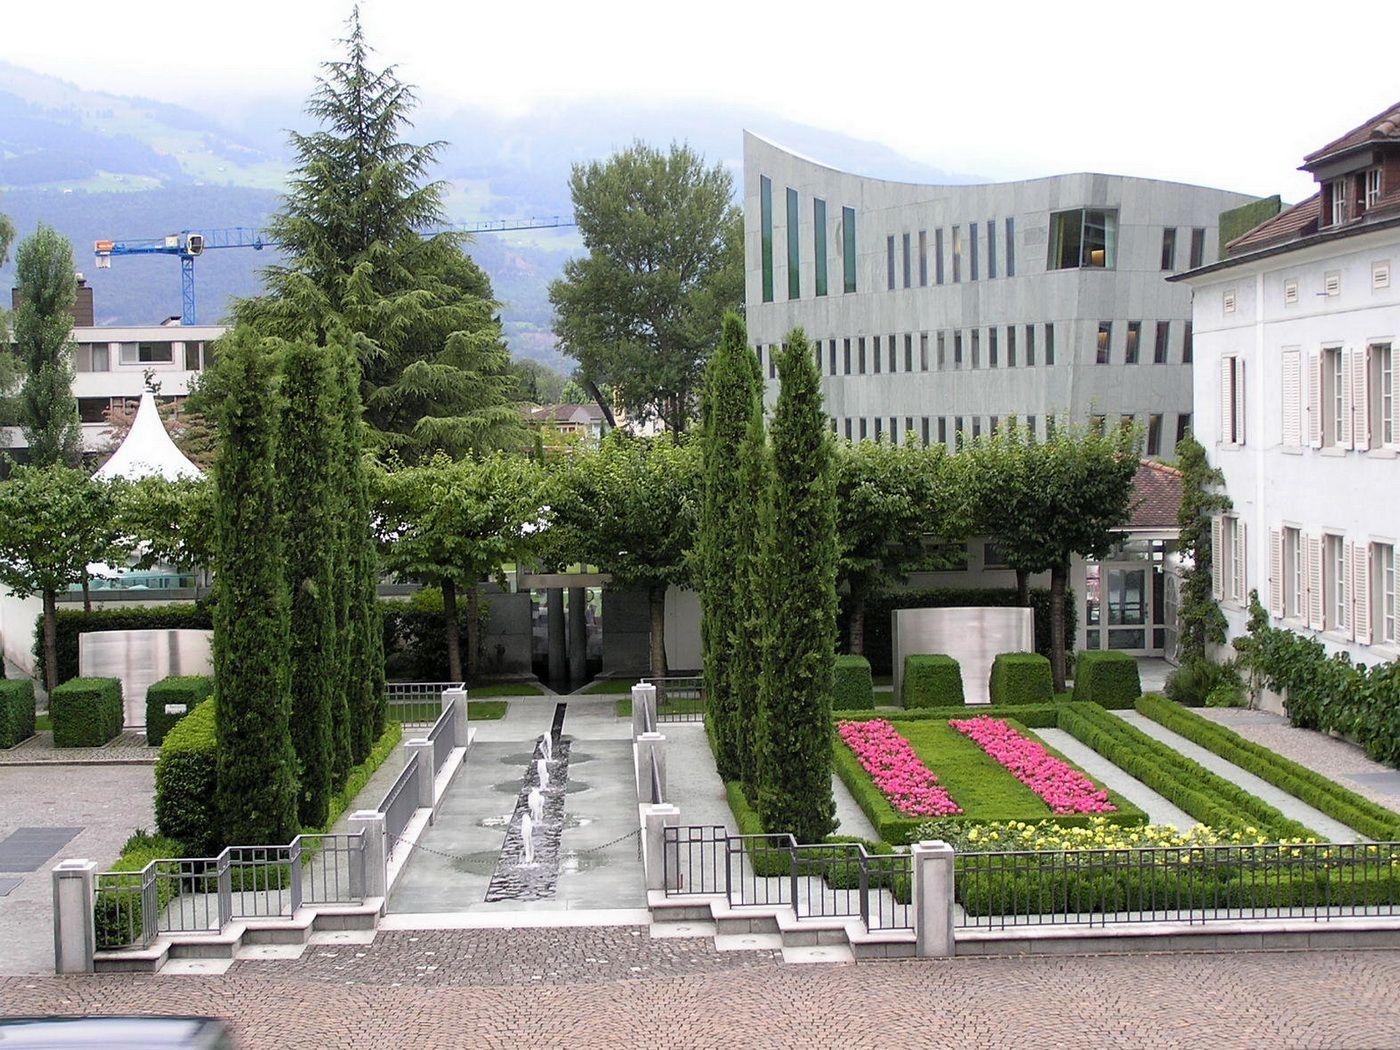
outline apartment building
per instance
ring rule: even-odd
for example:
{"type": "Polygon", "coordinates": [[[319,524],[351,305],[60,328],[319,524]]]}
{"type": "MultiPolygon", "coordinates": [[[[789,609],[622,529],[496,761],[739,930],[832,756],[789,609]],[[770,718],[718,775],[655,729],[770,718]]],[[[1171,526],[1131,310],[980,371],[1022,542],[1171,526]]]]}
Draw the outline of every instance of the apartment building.
{"type": "Polygon", "coordinates": [[[1227,244],[1227,258],[1178,277],[1194,294],[1192,315],[1196,341],[1195,408],[1198,436],[1224,477],[1234,509],[1213,522],[1215,589],[1233,636],[1245,633],[1249,592],[1255,588],[1275,624],[1319,637],[1328,648],[1369,663],[1398,657],[1396,548],[1400,538],[1400,416],[1397,412],[1395,350],[1400,348],[1400,292],[1391,273],[1400,256],[1400,107],[1399,103],[1307,156],[1301,167],[1317,181],[1319,192],[1227,244]]]}

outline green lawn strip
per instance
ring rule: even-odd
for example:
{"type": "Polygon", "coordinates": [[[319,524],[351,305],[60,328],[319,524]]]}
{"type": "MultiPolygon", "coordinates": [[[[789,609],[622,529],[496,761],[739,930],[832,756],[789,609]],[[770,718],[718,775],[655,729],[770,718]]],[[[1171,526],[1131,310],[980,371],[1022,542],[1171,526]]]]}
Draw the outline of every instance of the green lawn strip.
{"type": "Polygon", "coordinates": [[[1292,795],[1371,839],[1382,841],[1400,841],[1400,815],[1343,786],[1338,783],[1164,697],[1149,693],[1138,700],[1136,710],[1161,725],[1292,795]]]}
{"type": "Polygon", "coordinates": [[[943,721],[966,718],[981,715],[1010,719],[1024,726],[1032,728],[1057,728],[1059,715],[1057,706],[1051,703],[1040,704],[991,706],[981,705],[967,705],[937,708],[909,709],[896,708],[832,712],[835,720],[866,720],[877,718],[900,722],[943,721]]]}
{"type": "Polygon", "coordinates": [[[544,691],[537,683],[524,681],[520,682],[502,682],[468,687],[468,696],[470,700],[505,697],[540,696],[546,695],[544,691]]]}
{"type": "Polygon", "coordinates": [[[52,731],[52,722],[50,716],[46,713],[35,715],[35,731],[52,731]]]}
{"type": "Polygon", "coordinates": [[[638,680],[628,679],[604,679],[595,681],[577,691],[577,695],[630,695],[632,687],[638,684],[638,680]]]}
{"type": "MultiPolygon", "coordinates": [[[[678,716],[703,714],[705,710],[705,701],[697,699],[678,699],[658,704],[658,717],[663,718],[668,715],[674,715],[678,716]]],[[[617,701],[615,706],[617,718],[630,717],[632,713],[632,701],[630,696],[617,701]]]]}
{"type": "MultiPolygon", "coordinates": [[[[892,723],[963,810],[962,815],[943,819],[979,824],[1017,820],[1029,822],[1048,820],[1067,825],[1086,825],[1095,815],[1055,815],[1044,801],[983,750],[948,724],[949,710],[943,708],[943,719],[902,717],[892,723]]],[[[898,844],[908,843],[918,827],[932,818],[906,816],[895,809],[839,735],[834,737],[833,760],[835,771],[885,841],[898,844]]],[[[1101,815],[1116,825],[1135,826],[1147,823],[1146,814],[1112,791],[1109,797],[1119,812],[1101,815]]],[[[1078,770],[1074,763],[1042,741],[1016,719],[990,708],[980,708],[974,713],[989,713],[1005,719],[1019,732],[1042,743],[1051,754],[1078,770]]],[[[1032,710],[1038,705],[1016,706],[1016,713],[1032,710]]],[[[956,708],[952,717],[966,717],[969,712],[956,708]]]]}
{"type": "Polygon", "coordinates": [[[468,715],[469,721],[476,721],[499,720],[505,716],[510,705],[504,700],[478,700],[473,697],[468,702],[468,715]]]}
{"type": "Polygon", "coordinates": [[[1263,834],[1282,839],[1321,838],[1299,822],[1290,819],[1274,807],[1090,702],[1061,704],[1059,727],[1203,824],[1217,828],[1255,827],[1263,834]]]}

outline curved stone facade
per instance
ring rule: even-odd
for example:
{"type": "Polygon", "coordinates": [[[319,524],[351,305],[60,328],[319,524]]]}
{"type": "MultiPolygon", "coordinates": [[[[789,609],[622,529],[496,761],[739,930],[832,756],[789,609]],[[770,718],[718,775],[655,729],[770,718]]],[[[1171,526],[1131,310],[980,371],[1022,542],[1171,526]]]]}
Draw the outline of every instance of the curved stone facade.
{"type": "Polygon", "coordinates": [[[1163,279],[1218,256],[1218,214],[1252,199],[1239,193],[1152,180],[1086,173],[1007,183],[935,186],[888,182],[834,170],[746,133],[744,148],[746,293],[748,330],[772,386],[771,347],[796,325],[819,342],[827,413],[841,436],[904,440],[910,430],[917,440],[954,442],[959,422],[965,435],[983,432],[1013,413],[1045,432],[1049,415],[1084,422],[1097,413],[1115,421],[1128,414],[1149,431],[1149,454],[1170,455],[1180,430],[1188,426],[1193,388],[1189,355],[1190,292],[1163,279]],[[1168,260],[1163,231],[1175,230],[1174,257],[1168,260]]]}

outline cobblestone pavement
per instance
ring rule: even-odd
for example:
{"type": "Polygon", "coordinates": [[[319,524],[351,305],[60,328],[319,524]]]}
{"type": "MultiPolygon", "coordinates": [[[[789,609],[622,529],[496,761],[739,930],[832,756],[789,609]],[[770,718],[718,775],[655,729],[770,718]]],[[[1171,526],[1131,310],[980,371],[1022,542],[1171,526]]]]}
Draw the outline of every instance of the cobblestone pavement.
{"type": "Polygon", "coordinates": [[[875,962],[841,966],[782,966],[767,953],[716,953],[706,940],[651,942],[644,930],[462,931],[380,936],[373,945],[351,948],[343,970],[316,947],[297,962],[239,963],[224,977],[122,975],[76,978],[0,978],[0,1014],[133,1012],[217,1014],[230,1020],[242,1046],[269,1047],[459,1046],[833,1046],[1395,1047],[1400,1044],[1400,951],[1206,954],[875,962]]]}
{"type": "Polygon", "coordinates": [[[1400,788],[1389,789],[1398,779],[1394,769],[1370,759],[1360,747],[1347,741],[1313,730],[1294,727],[1282,716],[1266,712],[1221,708],[1199,708],[1198,713],[1271,750],[1339,783],[1380,804],[1400,811],[1400,788]]]}
{"type": "Polygon", "coordinates": [[[54,748],[52,731],[42,729],[13,748],[0,749],[0,766],[145,764],[153,766],[159,755],[159,748],[147,746],[144,731],[127,730],[106,745],[88,748],[54,748]]]}

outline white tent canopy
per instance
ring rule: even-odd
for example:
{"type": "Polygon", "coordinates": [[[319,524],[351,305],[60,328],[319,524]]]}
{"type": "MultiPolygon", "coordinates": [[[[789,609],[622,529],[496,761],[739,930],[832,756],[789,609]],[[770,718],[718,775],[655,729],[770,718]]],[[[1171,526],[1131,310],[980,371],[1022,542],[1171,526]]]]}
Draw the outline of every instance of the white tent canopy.
{"type": "Polygon", "coordinates": [[[203,473],[178,448],[168,434],[160,418],[153,395],[149,391],[143,393],[135,418],[128,434],[118,449],[93,477],[102,480],[124,479],[135,480],[154,475],[173,481],[182,478],[200,478],[203,473]]]}

